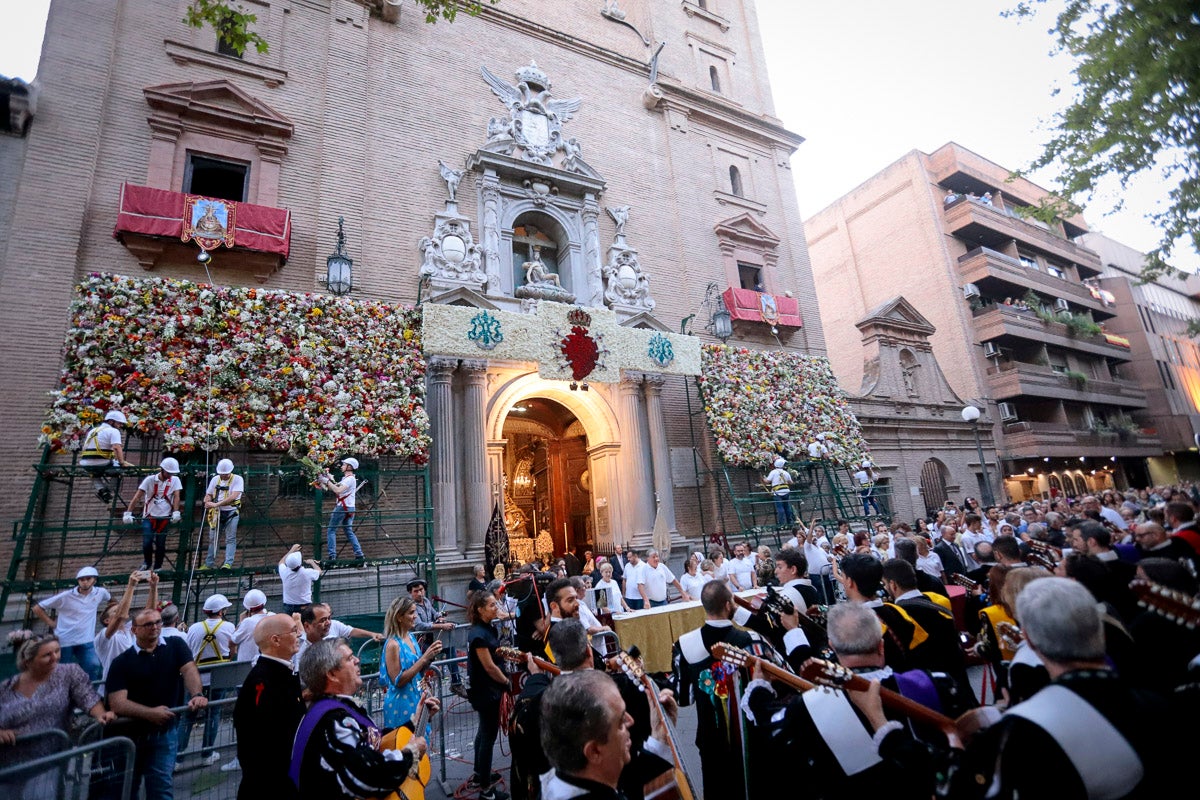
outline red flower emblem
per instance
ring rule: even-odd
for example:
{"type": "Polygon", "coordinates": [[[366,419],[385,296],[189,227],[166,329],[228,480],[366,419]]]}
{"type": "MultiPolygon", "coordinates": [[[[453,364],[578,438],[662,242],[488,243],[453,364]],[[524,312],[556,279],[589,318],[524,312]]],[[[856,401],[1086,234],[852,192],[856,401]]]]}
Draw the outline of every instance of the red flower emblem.
{"type": "Polygon", "coordinates": [[[592,373],[597,364],[599,353],[599,348],[596,342],[589,334],[586,328],[579,326],[573,326],[570,333],[560,341],[560,348],[561,352],[571,366],[573,379],[578,381],[583,379],[592,373]]]}

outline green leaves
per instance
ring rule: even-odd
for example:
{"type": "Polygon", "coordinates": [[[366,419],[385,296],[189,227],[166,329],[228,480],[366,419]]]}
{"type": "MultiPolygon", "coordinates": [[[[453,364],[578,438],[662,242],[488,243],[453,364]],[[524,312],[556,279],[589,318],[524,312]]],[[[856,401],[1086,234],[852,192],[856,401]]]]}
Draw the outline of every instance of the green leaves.
{"type": "Polygon", "coordinates": [[[258,53],[268,53],[268,42],[249,28],[257,21],[257,15],[244,12],[230,4],[227,0],[193,0],[192,5],[188,7],[184,20],[189,25],[196,28],[201,28],[207,25],[213,28],[220,43],[234,51],[240,58],[248,46],[253,45],[258,53]]]}

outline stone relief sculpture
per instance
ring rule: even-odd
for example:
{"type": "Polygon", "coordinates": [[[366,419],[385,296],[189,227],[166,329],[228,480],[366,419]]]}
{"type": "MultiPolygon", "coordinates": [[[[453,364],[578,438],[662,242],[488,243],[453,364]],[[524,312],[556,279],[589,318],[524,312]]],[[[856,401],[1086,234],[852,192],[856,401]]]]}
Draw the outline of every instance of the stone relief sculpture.
{"type": "Polygon", "coordinates": [[[541,259],[541,248],[534,245],[531,259],[522,264],[525,274],[526,285],[518,287],[514,293],[515,298],[545,300],[570,303],[574,302],[575,296],[562,286],[559,275],[551,271],[541,259]]]}
{"type": "MultiPolygon", "coordinates": [[[[517,70],[515,74],[518,82],[514,85],[490,72],[486,67],[481,66],[481,73],[493,92],[509,110],[510,118],[507,124],[500,118],[493,118],[488,125],[488,149],[519,148],[521,159],[546,166],[553,166],[553,157],[567,146],[560,128],[583,103],[580,99],[556,99],[551,96],[551,80],[532,60],[530,65],[517,70]]],[[[569,156],[577,161],[579,147],[576,141],[569,156]]]]}
{"type": "Polygon", "coordinates": [[[628,312],[651,312],[657,304],[649,295],[649,281],[639,262],[636,250],[628,246],[624,229],[628,223],[631,206],[623,205],[604,209],[617,225],[614,240],[609,250],[609,259],[602,269],[605,281],[604,300],[611,308],[628,312]]]}
{"type": "Polygon", "coordinates": [[[423,259],[419,275],[431,277],[436,285],[471,285],[479,288],[488,279],[482,268],[482,249],[474,242],[465,219],[440,217],[432,237],[423,237],[419,244],[423,259]]]}

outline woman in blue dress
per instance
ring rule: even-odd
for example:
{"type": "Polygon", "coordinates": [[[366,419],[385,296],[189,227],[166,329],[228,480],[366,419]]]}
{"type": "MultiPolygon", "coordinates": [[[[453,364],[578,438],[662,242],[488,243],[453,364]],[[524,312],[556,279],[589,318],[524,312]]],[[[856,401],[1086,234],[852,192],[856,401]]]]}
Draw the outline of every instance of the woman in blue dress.
{"type": "Polygon", "coordinates": [[[380,683],[386,690],[383,709],[385,728],[394,728],[411,721],[419,703],[421,691],[418,686],[421,675],[442,651],[442,643],[435,640],[422,655],[418,642],[412,632],[417,616],[416,605],[410,596],[406,594],[398,597],[390,605],[384,623],[385,641],[383,665],[380,670],[380,683]]]}

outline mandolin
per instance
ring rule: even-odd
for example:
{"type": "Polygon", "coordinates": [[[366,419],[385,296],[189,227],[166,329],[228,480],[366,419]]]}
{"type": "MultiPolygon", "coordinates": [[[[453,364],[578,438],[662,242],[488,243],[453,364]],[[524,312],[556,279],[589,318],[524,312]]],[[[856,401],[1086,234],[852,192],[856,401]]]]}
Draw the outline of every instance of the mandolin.
{"type": "MultiPolygon", "coordinates": [[[[957,725],[954,720],[894,691],[880,686],[880,694],[883,705],[894,712],[904,715],[914,722],[938,729],[946,736],[952,746],[961,747],[957,725]]],[[[807,661],[801,669],[802,676],[816,684],[853,691],[867,691],[871,682],[846,667],[832,662],[814,658],[807,661]]]]}
{"type": "Polygon", "coordinates": [[[1003,647],[1011,651],[1015,651],[1023,641],[1023,635],[1021,630],[1018,626],[1006,621],[1001,620],[996,625],[996,633],[1003,647]]]}
{"type": "MultiPolygon", "coordinates": [[[[413,720],[413,729],[401,726],[384,735],[380,750],[403,749],[414,737],[423,736],[430,717],[429,708],[425,701],[432,696],[422,680],[422,692],[417,711],[413,720]]],[[[395,791],[386,800],[424,800],[426,787],[431,777],[431,764],[427,746],[425,753],[413,764],[408,776],[395,791]]]]}
{"type": "Polygon", "coordinates": [[[980,586],[979,582],[974,580],[967,576],[960,573],[950,573],[948,576],[950,582],[963,587],[972,592],[980,586]]]}
{"type": "Polygon", "coordinates": [[[656,706],[668,735],[668,744],[673,762],[672,770],[661,778],[648,783],[645,795],[645,800],[697,800],[701,797],[697,792],[683,766],[677,735],[674,725],[664,709],[658,696],[658,687],[644,670],[640,662],[627,652],[623,651],[617,655],[616,660],[621,668],[641,689],[652,703],[656,706]]]}
{"type": "MultiPolygon", "coordinates": [[[[775,590],[774,586],[768,586],[765,593],[749,598],[734,595],[734,602],[754,615],[762,614],[769,628],[782,629],[781,615],[790,615],[797,611],[792,601],[775,590]]],[[[798,616],[800,625],[811,640],[822,646],[827,640],[827,633],[821,621],[808,615],[808,610],[801,610],[798,616]]]]}
{"type": "Polygon", "coordinates": [[[1130,583],[1130,589],[1137,595],[1139,605],[1154,611],[1179,624],[1193,630],[1200,626],[1200,597],[1195,597],[1145,580],[1136,580],[1130,583]]]}
{"type": "Polygon", "coordinates": [[[1029,550],[1024,559],[1028,565],[1042,567],[1053,572],[1062,557],[1061,550],[1045,542],[1037,540],[1028,540],[1029,550]]]}
{"type": "Polygon", "coordinates": [[[525,664],[532,662],[538,666],[542,671],[555,676],[561,674],[561,669],[552,663],[532,654],[514,647],[502,646],[497,648],[497,654],[503,659],[512,663],[525,664]]]}

